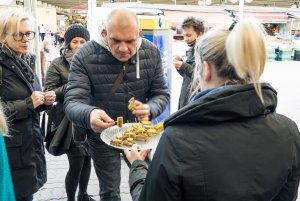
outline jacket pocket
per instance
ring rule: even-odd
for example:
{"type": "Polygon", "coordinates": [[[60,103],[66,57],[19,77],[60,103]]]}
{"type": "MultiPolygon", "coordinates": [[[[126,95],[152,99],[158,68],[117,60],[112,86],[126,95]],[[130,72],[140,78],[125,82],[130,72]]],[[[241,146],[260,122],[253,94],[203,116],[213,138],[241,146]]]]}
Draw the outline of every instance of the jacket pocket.
{"type": "Polygon", "coordinates": [[[22,146],[22,135],[17,135],[13,136],[7,135],[9,136],[4,136],[7,150],[8,157],[11,169],[18,169],[23,167],[22,162],[21,148],[22,146]]]}

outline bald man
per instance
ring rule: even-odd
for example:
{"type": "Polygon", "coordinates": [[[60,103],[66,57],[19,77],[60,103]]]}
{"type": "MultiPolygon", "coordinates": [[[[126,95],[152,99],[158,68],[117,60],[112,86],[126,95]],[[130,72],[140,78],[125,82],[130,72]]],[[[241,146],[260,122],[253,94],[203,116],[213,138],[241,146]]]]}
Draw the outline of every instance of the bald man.
{"type": "Polygon", "coordinates": [[[141,33],[137,16],[132,11],[123,8],[113,10],[109,15],[106,22],[106,26],[97,40],[93,40],[82,46],[74,56],[72,62],[70,72],[68,85],[66,91],[64,106],[67,117],[74,123],[86,129],[87,139],[90,145],[93,160],[100,187],[100,197],[102,201],[120,201],[120,150],[111,147],[107,145],[100,139],[100,135],[103,130],[112,126],[117,117],[122,116],[125,122],[135,122],[135,119],[142,120],[150,120],[161,114],[167,105],[169,98],[168,90],[165,79],[163,75],[162,63],[159,50],[154,44],[140,37],[141,33]],[[132,112],[127,109],[128,102],[133,96],[135,99],[135,108],[132,112]],[[120,84],[115,84],[118,77],[122,77],[120,84]],[[115,85],[115,91],[111,89],[115,85]]]}

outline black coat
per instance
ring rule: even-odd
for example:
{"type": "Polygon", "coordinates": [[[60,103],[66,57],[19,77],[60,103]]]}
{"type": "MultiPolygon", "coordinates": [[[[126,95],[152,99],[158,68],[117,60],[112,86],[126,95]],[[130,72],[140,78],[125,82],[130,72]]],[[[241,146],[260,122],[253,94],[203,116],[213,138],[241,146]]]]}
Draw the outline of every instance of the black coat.
{"type": "MultiPolygon", "coordinates": [[[[95,134],[91,129],[90,122],[90,112],[95,108],[99,108],[109,92],[118,75],[123,68],[123,63],[114,58],[108,50],[94,41],[90,41],[83,45],[74,56],[72,60],[68,85],[64,104],[66,114],[71,121],[78,125],[87,129],[87,134],[90,139],[99,140],[99,135],[95,134]]],[[[152,118],[154,118],[160,114],[167,105],[169,98],[168,90],[165,78],[163,74],[162,64],[159,51],[153,44],[145,39],[143,39],[139,52],[140,66],[140,79],[136,79],[136,55],[129,60],[129,68],[121,83],[110,100],[103,109],[111,118],[115,119],[120,116],[123,116],[124,122],[135,122],[135,116],[127,108],[129,98],[134,97],[141,102],[149,104],[152,118]]]]}
{"type": "Polygon", "coordinates": [[[206,200],[215,201],[291,201],[296,200],[300,175],[300,133],[295,123],[286,117],[276,113],[277,98],[275,90],[268,84],[262,84],[265,106],[261,103],[252,85],[238,86],[226,86],[222,90],[212,92],[192,102],[168,118],[165,122],[165,128],[155,154],[145,181],[146,166],[138,160],[133,164],[130,176],[131,192],[136,198],[145,183],[139,201],[202,201],[206,200]]]}
{"type": "MultiPolygon", "coordinates": [[[[48,115],[48,127],[53,127],[55,128],[59,126],[65,116],[63,109],[64,96],[66,91],[66,87],[68,82],[68,78],[70,71],[70,64],[66,59],[63,54],[61,56],[53,60],[46,74],[45,83],[45,87],[47,90],[51,90],[55,91],[57,104],[53,106],[50,110],[47,111],[48,115]]],[[[80,156],[83,155],[89,155],[88,148],[88,144],[86,143],[79,145],[75,145],[73,138],[72,138],[70,147],[67,154],[80,156]]],[[[66,132],[70,133],[79,132],[84,132],[84,130],[74,126],[72,130],[72,126],[69,126],[66,132]]]]}
{"type": "Polygon", "coordinates": [[[186,61],[182,63],[182,65],[178,71],[178,72],[183,78],[182,82],[181,91],[179,98],[179,102],[178,109],[182,108],[184,106],[188,103],[190,92],[190,88],[193,76],[193,74],[195,67],[195,66],[194,47],[192,47],[186,52],[187,57],[186,61]]]}
{"type": "MultiPolygon", "coordinates": [[[[18,198],[30,195],[38,191],[38,190],[46,181],[46,165],[44,147],[43,143],[44,137],[40,127],[40,111],[44,109],[44,106],[40,106],[35,109],[34,108],[30,97],[33,91],[41,91],[41,86],[35,74],[31,72],[33,75],[33,83],[28,79],[16,58],[1,48],[0,49],[0,66],[2,73],[0,88],[1,102],[4,107],[4,111],[8,119],[9,129],[9,136],[5,136],[6,145],[16,197],[18,198]]],[[[32,71],[29,66],[27,70],[32,71]]]]}
{"type": "Polygon", "coordinates": [[[52,126],[57,127],[65,116],[63,110],[64,95],[66,90],[67,82],[68,84],[69,68],[69,64],[62,55],[52,61],[51,65],[49,67],[48,71],[46,72],[45,83],[45,89],[55,91],[57,104],[52,107],[47,113],[52,114],[51,119],[51,121],[48,121],[48,124],[55,124],[52,126]]]}

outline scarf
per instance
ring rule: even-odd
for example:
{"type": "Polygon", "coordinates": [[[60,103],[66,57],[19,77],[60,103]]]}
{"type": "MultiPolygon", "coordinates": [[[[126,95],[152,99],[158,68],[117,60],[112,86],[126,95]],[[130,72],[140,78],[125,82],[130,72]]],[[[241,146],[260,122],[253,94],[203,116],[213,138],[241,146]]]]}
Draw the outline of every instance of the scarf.
{"type": "Polygon", "coordinates": [[[70,63],[72,59],[74,54],[71,50],[67,49],[66,48],[63,54],[63,55],[68,63],[70,64],[70,63]]]}
{"type": "Polygon", "coordinates": [[[3,51],[7,56],[11,58],[13,62],[17,64],[17,66],[22,67],[20,68],[21,72],[25,75],[25,77],[29,83],[33,84],[34,82],[34,74],[33,70],[30,66],[30,60],[29,56],[23,55],[21,57],[19,56],[5,44],[3,46],[3,51]]]}

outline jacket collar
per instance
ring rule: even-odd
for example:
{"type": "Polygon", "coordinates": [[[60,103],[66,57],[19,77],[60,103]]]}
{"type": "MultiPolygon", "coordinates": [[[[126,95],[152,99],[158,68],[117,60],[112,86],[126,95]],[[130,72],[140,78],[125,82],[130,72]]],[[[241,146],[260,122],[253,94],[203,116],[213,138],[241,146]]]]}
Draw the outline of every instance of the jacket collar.
{"type": "MultiPolygon", "coordinates": [[[[24,73],[21,72],[18,62],[16,60],[20,58],[15,58],[18,56],[14,56],[10,53],[6,51],[1,46],[0,48],[0,62],[2,66],[7,68],[14,72],[17,75],[23,80],[31,91],[34,91],[33,87],[26,77],[25,77],[24,73]],[[11,59],[7,59],[8,56],[11,59]]],[[[29,70],[31,70],[30,68],[29,70]]]]}
{"type": "Polygon", "coordinates": [[[230,121],[238,121],[245,118],[250,118],[267,114],[275,111],[277,104],[277,93],[270,85],[266,83],[261,83],[262,89],[263,97],[265,104],[262,104],[259,98],[256,94],[255,90],[252,84],[246,85],[231,85],[225,86],[217,90],[213,90],[206,94],[191,102],[187,105],[166,119],[165,123],[165,127],[174,123],[212,123],[230,121]]]}

